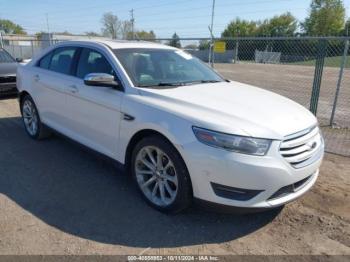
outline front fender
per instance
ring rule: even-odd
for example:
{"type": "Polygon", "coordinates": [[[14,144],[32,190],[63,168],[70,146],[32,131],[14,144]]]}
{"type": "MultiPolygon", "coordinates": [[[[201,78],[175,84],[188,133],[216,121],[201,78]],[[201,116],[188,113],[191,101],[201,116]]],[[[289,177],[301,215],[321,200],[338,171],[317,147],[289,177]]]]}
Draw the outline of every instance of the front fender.
{"type": "Polygon", "coordinates": [[[133,116],[135,120],[129,121],[121,119],[120,129],[119,146],[120,146],[116,157],[118,161],[124,164],[127,148],[129,143],[135,134],[143,130],[153,130],[165,136],[176,148],[182,155],[183,146],[195,139],[192,129],[192,124],[188,121],[166,111],[158,109],[149,105],[141,103],[132,99],[124,99],[122,109],[123,113],[133,116]]]}

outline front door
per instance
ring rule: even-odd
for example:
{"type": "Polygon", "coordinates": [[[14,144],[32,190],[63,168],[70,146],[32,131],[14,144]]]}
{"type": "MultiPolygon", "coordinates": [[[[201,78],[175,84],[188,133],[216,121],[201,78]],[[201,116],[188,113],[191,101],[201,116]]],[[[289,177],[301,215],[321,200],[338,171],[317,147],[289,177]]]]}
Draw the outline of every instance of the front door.
{"type": "Polygon", "coordinates": [[[67,93],[67,103],[69,126],[76,140],[94,149],[111,157],[115,156],[118,145],[119,133],[119,128],[121,117],[121,104],[123,96],[123,92],[111,87],[93,86],[85,85],[83,78],[90,73],[106,73],[116,76],[111,65],[101,52],[88,48],[82,48],[75,75],[76,77],[74,82],[70,87],[67,93]]]}

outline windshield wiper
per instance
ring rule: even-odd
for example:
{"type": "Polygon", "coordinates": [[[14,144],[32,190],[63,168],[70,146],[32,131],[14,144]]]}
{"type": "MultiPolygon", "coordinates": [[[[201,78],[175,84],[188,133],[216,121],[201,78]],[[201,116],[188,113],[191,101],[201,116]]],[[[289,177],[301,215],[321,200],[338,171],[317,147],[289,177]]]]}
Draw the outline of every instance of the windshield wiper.
{"type": "Polygon", "coordinates": [[[182,82],[174,82],[176,83],[172,82],[161,82],[156,86],[181,86],[186,84],[182,82]]]}
{"type": "Polygon", "coordinates": [[[158,87],[165,86],[182,86],[186,84],[182,82],[160,82],[160,83],[149,85],[139,85],[139,87],[155,87],[160,86],[158,87]]]}
{"type": "Polygon", "coordinates": [[[223,81],[215,80],[194,80],[196,81],[192,81],[184,82],[184,85],[191,85],[205,83],[214,83],[221,82],[223,81]]]}
{"type": "Polygon", "coordinates": [[[223,81],[215,80],[202,80],[199,82],[204,83],[214,83],[221,82],[223,81]]]}
{"type": "Polygon", "coordinates": [[[173,87],[182,86],[204,83],[212,83],[221,82],[223,81],[215,80],[195,80],[197,81],[179,82],[160,82],[156,84],[148,85],[139,85],[139,87],[146,87],[144,88],[151,87],[160,87],[171,86],[173,87]]]}

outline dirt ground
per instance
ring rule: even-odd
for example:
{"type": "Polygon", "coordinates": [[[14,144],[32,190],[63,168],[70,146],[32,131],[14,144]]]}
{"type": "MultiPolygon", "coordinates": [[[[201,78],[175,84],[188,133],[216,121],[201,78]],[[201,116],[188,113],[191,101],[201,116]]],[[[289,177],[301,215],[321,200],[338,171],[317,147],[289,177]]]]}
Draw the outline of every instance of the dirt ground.
{"type": "Polygon", "coordinates": [[[146,205],[136,191],[129,176],[119,171],[111,161],[68,140],[58,136],[39,142],[29,139],[25,133],[20,120],[17,101],[13,99],[0,100],[0,254],[140,254],[210,254],[214,255],[235,254],[345,254],[350,255],[350,158],[327,154],[321,169],[319,180],[312,190],[299,200],[280,209],[259,214],[243,215],[213,213],[195,207],[182,214],[170,216],[159,213],[146,205]]]}

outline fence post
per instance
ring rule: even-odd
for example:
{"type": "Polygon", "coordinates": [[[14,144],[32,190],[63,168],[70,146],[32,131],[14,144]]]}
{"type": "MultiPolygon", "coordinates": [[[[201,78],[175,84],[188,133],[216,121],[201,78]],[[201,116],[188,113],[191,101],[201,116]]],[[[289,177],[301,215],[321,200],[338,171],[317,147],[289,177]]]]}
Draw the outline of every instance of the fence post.
{"type": "Polygon", "coordinates": [[[19,41],[20,55],[20,56],[18,57],[23,58],[23,48],[21,44],[20,43],[19,41]]]}
{"type": "Polygon", "coordinates": [[[4,48],[3,41],[3,37],[1,29],[0,31],[0,48],[4,48]]]}
{"type": "Polygon", "coordinates": [[[239,40],[237,40],[235,44],[234,57],[234,63],[238,63],[238,56],[239,44],[239,40]]]}
{"type": "Polygon", "coordinates": [[[338,98],[341,86],[344,70],[344,68],[347,62],[347,56],[349,49],[349,40],[346,40],[342,60],[340,67],[339,75],[337,83],[336,91],[335,95],[334,100],[331,117],[330,121],[330,125],[333,126],[334,124],[334,118],[338,100],[338,98]]]}
{"type": "Polygon", "coordinates": [[[214,42],[212,39],[209,46],[209,58],[208,58],[210,66],[213,68],[214,68],[214,42]]]}
{"type": "Polygon", "coordinates": [[[12,56],[15,56],[15,47],[14,42],[12,39],[10,43],[12,42],[12,56]]]}
{"type": "Polygon", "coordinates": [[[325,39],[320,39],[319,42],[317,54],[315,67],[314,78],[311,96],[310,103],[310,110],[316,117],[317,111],[318,103],[322,78],[324,64],[324,60],[327,52],[327,47],[328,41],[325,39]]]}
{"type": "Polygon", "coordinates": [[[212,54],[211,64],[212,62],[212,68],[214,68],[215,58],[215,49],[214,51],[215,44],[215,40],[213,41],[212,54]]]}
{"type": "Polygon", "coordinates": [[[33,40],[31,40],[31,53],[32,53],[30,58],[33,58],[34,54],[34,47],[33,40]]]}

